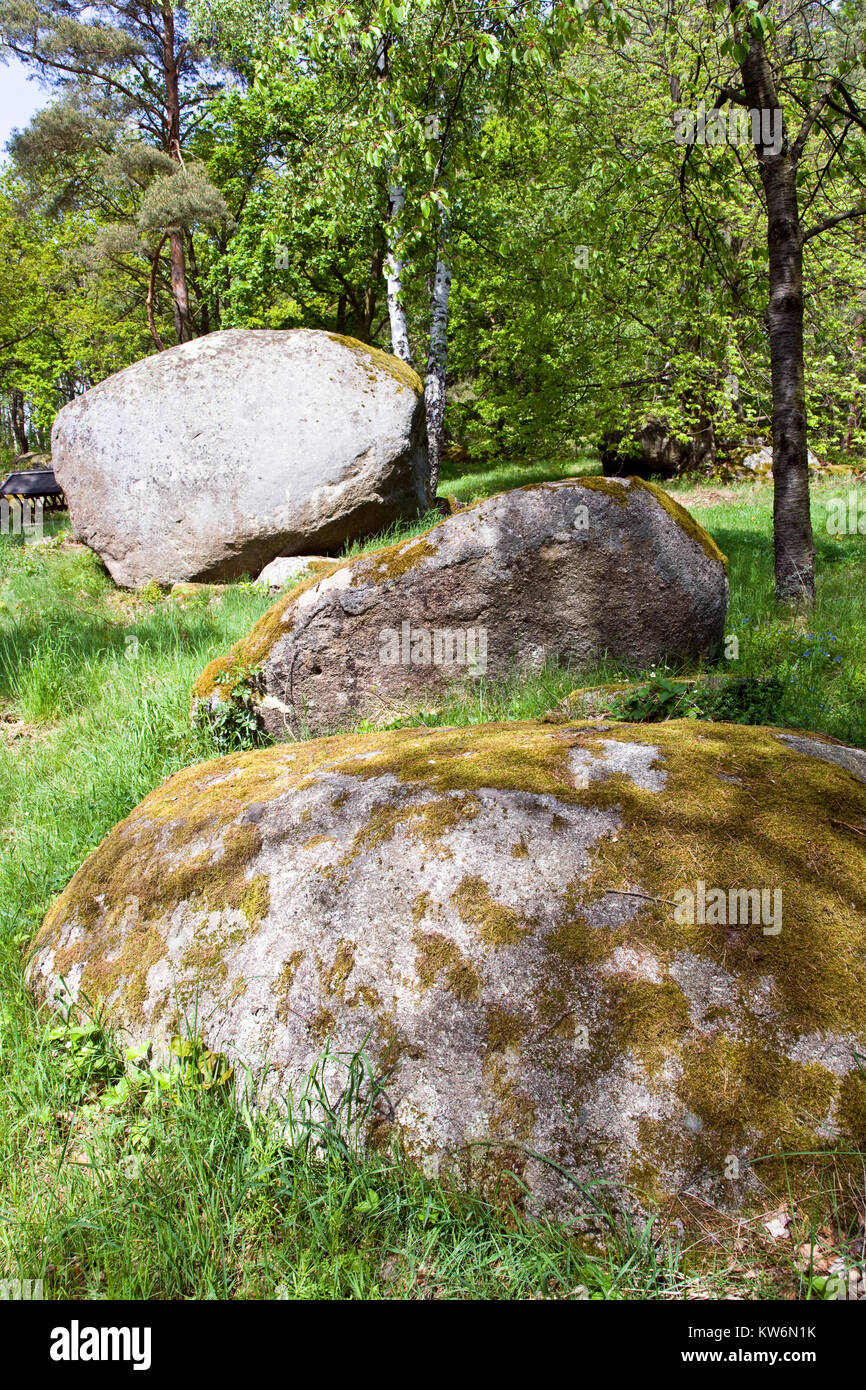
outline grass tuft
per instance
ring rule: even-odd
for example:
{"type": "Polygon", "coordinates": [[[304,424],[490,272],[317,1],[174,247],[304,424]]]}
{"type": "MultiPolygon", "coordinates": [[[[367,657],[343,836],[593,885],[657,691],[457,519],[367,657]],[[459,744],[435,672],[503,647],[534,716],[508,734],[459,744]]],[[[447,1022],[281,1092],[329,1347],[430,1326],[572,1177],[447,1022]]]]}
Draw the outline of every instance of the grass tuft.
{"type": "MultiPolygon", "coordinates": [[[[117,591],[96,558],[52,521],[54,535],[37,544],[0,536],[0,1089],[0,1266],[11,1277],[46,1278],[48,1296],[82,1298],[596,1298],[821,1295],[811,1259],[797,1265],[756,1233],[703,1214],[708,1240],[689,1245],[658,1220],[640,1230],[600,1208],[592,1235],[495,1211],[475,1197],[450,1191],[401,1163],[397,1154],[364,1154],[358,1143],[358,1109],[372,1093],[362,1057],[349,1058],[342,1102],[329,1098],[318,1070],[288,1117],[222,1084],[219,1060],[200,1056],[191,1038],[164,1074],[146,1057],[125,1055],[103,1019],[41,1020],[22,987],[22,953],[52,901],[96,844],[151,790],[184,766],[215,756],[244,733],[190,725],[189,692],[203,668],[245,634],[271,603],[249,583],[172,598],[154,587],[136,595],[117,591]]],[[[772,597],[772,492],[768,485],[677,493],[730,558],[729,654],[714,669],[746,677],[774,676],[777,720],[866,747],[866,537],[829,535],[825,522],[838,487],[824,481],[814,489],[813,510],[818,556],[818,598],[809,615],[779,609],[772,597]]],[[[693,672],[629,671],[604,661],[587,671],[546,667],[529,678],[485,681],[401,722],[432,726],[542,717],[578,686],[663,679],[693,672]]],[[[598,465],[583,461],[445,472],[441,491],[465,502],[512,486],[589,471],[598,465]]],[[[803,1240],[827,1239],[827,1202],[839,1201],[829,1179],[804,1227],[803,1240]]],[[[349,555],[420,534],[430,516],[345,552],[349,555]]]]}

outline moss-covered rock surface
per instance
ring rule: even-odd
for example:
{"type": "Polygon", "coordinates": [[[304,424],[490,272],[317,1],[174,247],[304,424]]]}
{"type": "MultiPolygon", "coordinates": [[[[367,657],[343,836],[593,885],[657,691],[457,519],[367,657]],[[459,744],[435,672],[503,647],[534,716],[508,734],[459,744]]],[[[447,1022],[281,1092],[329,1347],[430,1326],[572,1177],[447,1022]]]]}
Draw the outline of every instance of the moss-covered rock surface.
{"type": "Polygon", "coordinates": [[[205,717],[234,695],[238,683],[266,733],[280,740],[305,731],[325,735],[367,719],[376,721],[443,694],[455,683],[535,669],[550,660],[588,665],[605,657],[637,667],[714,655],[721,643],[728,599],[724,555],[688,512],[659,489],[640,480],[590,477],[526,486],[485,500],[448,517],[424,535],[319,570],[278,602],[239,644],[205,669],[193,692],[196,711],[205,717]]]}
{"type": "MultiPolygon", "coordinates": [[[[41,1001],[99,1000],[133,1039],[164,1046],[173,1034],[194,1028],[208,1045],[265,1075],[265,1094],[295,1094],[321,1051],[367,1054],[381,1089],[371,1112],[368,1142],[383,1146],[398,1137],[413,1161],[539,1208],[576,1217],[607,1194],[638,1208],[684,1195],[732,1210],[766,1204],[767,1194],[807,1190],[820,1164],[858,1174],[866,1133],[866,754],[811,734],[684,720],[655,725],[515,724],[346,736],[240,754],[185,770],[148,796],[87,860],[51,910],[34,945],[28,980],[41,1001]]],[[[336,1063],[327,1073],[338,1090],[346,1075],[336,1063]]]]}

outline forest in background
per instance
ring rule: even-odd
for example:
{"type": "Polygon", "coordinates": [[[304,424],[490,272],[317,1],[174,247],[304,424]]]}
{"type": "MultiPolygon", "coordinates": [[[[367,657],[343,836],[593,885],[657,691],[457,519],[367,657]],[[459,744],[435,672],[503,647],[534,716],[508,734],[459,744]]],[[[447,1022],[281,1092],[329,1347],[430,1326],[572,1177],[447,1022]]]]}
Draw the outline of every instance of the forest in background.
{"type": "Polygon", "coordinates": [[[672,444],[679,463],[718,469],[776,435],[777,533],[787,511],[788,559],[775,557],[779,597],[810,589],[805,404],[810,448],[831,464],[858,461],[866,448],[863,342],[866,301],[862,4],[783,0],[651,0],[636,4],[442,0],[325,2],[196,0],[189,9],[166,0],[0,0],[0,47],[52,84],[52,101],[12,140],[0,182],[0,384],[6,456],[47,447],[52,417],[72,396],[143,356],[216,329],[309,327],[348,334],[410,360],[425,380],[433,488],[444,450],[475,462],[563,458],[629,446],[648,425],[672,444]]]}
{"type": "MultiPolygon", "coordinates": [[[[58,897],[166,780],[224,756],[277,761],[243,700],[228,700],[222,720],[190,720],[190,690],[274,608],[269,583],[115,585],[97,552],[70,537],[68,517],[46,517],[45,534],[0,533],[0,1275],[44,1286],[46,1299],[182,1301],[186,1343],[200,1364],[205,1339],[190,1331],[190,1300],[327,1299],[687,1300],[690,1326],[697,1302],[807,1300],[866,1299],[864,1046],[853,1041],[861,997],[864,800],[849,772],[866,750],[866,478],[862,5],[803,0],[657,0],[644,4],[356,0],[198,0],[189,11],[170,0],[0,0],[0,52],[48,82],[52,99],[12,141],[0,177],[0,477],[19,453],[46,453],[56,410],[127,364],[220,329],[321,329],[354,337],[410,361],[424,380],[432,491],[448,495],[453,530],[476,522],[462,506],[526,484],[566,478],[589,494],[622,491],[585,474],[618,467],[641,438],[681,474],[654,491],[669,512],[678,498],[728,559],[724,642],[714,658],[572,661],[480,679],[352,730],[382,742],[557,740],[595,710],[609,735],[682,746],[661,815],[615,780],[612,794],[635,811],[585,881],[596,900],[644,900],[618,931],[633,985],[592,954],[586,973],[613,982],[617,1059],[632,1052],[649,1077],[684,1073],[685,1125],[646,1142],[628,1183],[650,1214],[635,1220],[605,1171],[575,1190],[590,1224],[553,1221],[515,1203],[507,1185],[467,1187],[419,1171],[401,1151],[361,1143],[380,1081],[366,1052],[322,1052],[306,1079],[272,1105],[250,1068],[226,1069],[195,1014],[161,1058],[148,1039],[133,1048],[97,999],[58,1014],[37,1009],[21,965],[58,897]],[[786,932],[712,938],[707,981],[778,983],[784,1011],[707,1009],[677,1056],[687,997],[675,981],[664,872],[674,881],[784,886],[786,932]],[[687,1155],[733,1182],[741,1149],[759,1183],[754,1205],[712,1206],[690,1185],[659,1204],[650,1186],[656,1154],[687,1155]],[[803,735],[829,738],[829,769],[796,750],[803,735]],[[773,478],[744,467],[743,456],[772,442],[773,478]],[[822,1119],[834,1094],[854,1148],[822,1119]],[[340,1057],[346,1080],[329,1091],[323,1068],[340,1057]]],[[[418,540],[438,511],[346,542],[345,561],[418,540]]],[[[516,784],[510,757],[483,762],[495,794],[550,804],[533,776],[516,784]]],[[[545,838],[484,865],[499,903],[498,869],[549,873],[545,838]]],[[[359,897],[340,908],[339,982],[344,930],[373,938],[384,920],[359,897]]],[[[549,975],[572,989],[568,951],[584,952],[567,889],[568,938],[549,975]]],[[[526,633],[517,586],[489,588],[504,624],[526,633]]],[[[438,930],[422,936],[414,989],[427,1001],[435,957],[438,930]]],[[[643,625],[669,580],[661,548],[638,605],[643,625]]],[[[604,595],[625,615],[620,553],[599,535],[615,566],[604,595]]],[[[528,571],[550,608],[563,561],[528,571]]],[[[209,866],[188,842],[180,882],[205,882],[209,866]]],[[[530,1042],[579,1021],[555,1009],[530,1042]]],[[[636,1105],[626,1096],[610,1123],[628,1136],[636,1105]]],[[[392,838],[368,838],[377,882],[392,838]]],[[[635,1354],[659,1356],[658,1318],[635,1354]]],[[[820,1347],[820,1364],[841,1344],[836,1322],[820,1347]]],[[[489,921],[470,898],[464,928],[489,921]]],[[[299,928],[286,909],[279,951],[299,928]]],[[[250,409],[250,472],[259,446],[250,409]]],[[[559,854],[572,878],[573,840],[559,854]]],[[[430,621],[454,621],[431,600],[430,621]]],[[[604,1041],[598,1075],[613,1072],[604,1041]]],[[[454,1001],[462,979],[442,973],[454,1001]]]]}

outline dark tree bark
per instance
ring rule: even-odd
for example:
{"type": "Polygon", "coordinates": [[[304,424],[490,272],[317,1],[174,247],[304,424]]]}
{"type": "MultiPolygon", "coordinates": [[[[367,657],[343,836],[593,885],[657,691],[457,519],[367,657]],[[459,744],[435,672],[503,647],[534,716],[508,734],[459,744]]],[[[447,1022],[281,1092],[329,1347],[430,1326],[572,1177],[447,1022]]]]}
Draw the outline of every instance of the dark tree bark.
{"type": "Polygon", "coordinates": [[[187,257],[187,279],[194,292],[194,299],[198,305],[198,321],[191,312],[194,333],[198,336],[205,336],[211,332],[211,316],[209,298],[202,285],[196,256],[194,236],[191,230],[188,226],[185,230],[185,242],[187,257]]]}
{"type": "MultiPolygon", "coordinates": [[[[848,414],[843,448],[849,453],[853,446],[853,437],[859,423],[861,403],[861,393],[858,389],[851,401],[848,414]]],[[[862,328],[864,319],[863,314],[858,312],[854,321],[857,330],[852,355],[855,365],[855,369],[859,371],[859,364],[862,354],[864,343],[862,328]]]]}
{"type": "MultiPolygon", "coordinates": [[[[776,595],[782,601],[813,601],[815,590],[814,547],[810,516],[803,330],[802,236],[796,179],[799,150],[790,144],[783,125],[780,149],[762,120],[762,133],[754,145],[767,205],[769,265],[769,296],[767,319],[770,346],[773,413],[774,538],[776,595]]],[[[749,31],[747,54],[740,65],[746,103],[752,111],[773,113],[772,131],[783,120],[774,76],[762,35],[749,31]]],[[[731,0],[732,13],[739,9],[739,0],[731,0]]]]}
{"type": "Polygon", "coordinates": [[[12,429],[17,448],[20,454],[25,454],[29,452],[29,443],[26,428],[23,391],[14,387],[10,393],[11,421],[12,429]]]}
{"type": "Polygon", "coordinates": [[[379,285],[382,277],[385,255],[384,233],[383,238],[373,254],[370,269],[370,278],[364,291],[363,310],[361,325],[362,332],[361,336],[363,341],[369,342],[376,313],[379,285]]]}
{"type": "Polygon", "coordinates": [[[155,318],[155,301],[156,281],[161,253],[167,236],[163,235],[151,259],[151,263],[146,300],[146,307],[149,330],[156,346],[160,352],[166,348],[157,328],[155,318]]]}
{"type": "Polygon", "coordinates": [[[171,279],[175,330],[178,343],[189,342],[193,336],[190,311],[184,247],[182,229],[173,229],[169,236],[171,279]]]}
{"type": "MultiPolygon", "coordinates": [[[[167,152],[182,167],[183,162],[180,150],[180,119],[179,64],[177,56],[173,8],[170,0],[163,0],[162,8],[163,22],[163,60],[166,92],[167,152]]],[[[178,343],[190,341],[194,335],[190,311],[183,229],[177,226],[169,231],[170,268],[175,328],[178,343]]]]}
{"type": "MultiPolygon", "coordinates": [[[[850,403],[846,424],[843,446],[846,452],[850,452],[853,446],[854,435],[859,425],[862,399],[862,391],[858,389],[850,403]]],[[[861,365],[864,343],[864,323],[866,316],[861,306],[854,315],[853,325],[857,331],[851,353],[853,368],[861,381],[861,365]]],[[[855,231],[855,242],[862,256],[864,240],[862,226],[858,226],[855,231]]],[[[863,297],[862,291],[859,297],[862,305],[863,297]]]]}

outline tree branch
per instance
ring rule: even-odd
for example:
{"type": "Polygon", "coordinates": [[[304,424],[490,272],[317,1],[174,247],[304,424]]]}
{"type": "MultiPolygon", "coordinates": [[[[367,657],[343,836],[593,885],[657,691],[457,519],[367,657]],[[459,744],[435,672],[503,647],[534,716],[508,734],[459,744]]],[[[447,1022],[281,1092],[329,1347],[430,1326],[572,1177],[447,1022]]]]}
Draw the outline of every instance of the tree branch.
{"type": "Polygon", "coordinates": [[[791,158],[795,164],[799,161],[813,125],[827,105],[830,104],[833,93],[838,87],[838,83],[835,79],[828,89],[811,108],[808,112],[791,147],[791,158]]]}
{"type": "Polygon", "coordinates": [[[843,222],[866,214],[866,204],[865,204],[824,219],[806,232],[802,238],[803,245],[812,238],[843,222]]]}
{"type": "Polygon", "coordinates": [[[0,353],[4,352],[29,338],[38,331],[35,327],[25,333],[11,338],[0,344],[0,353]]]}

